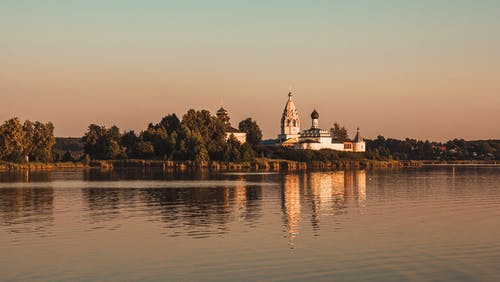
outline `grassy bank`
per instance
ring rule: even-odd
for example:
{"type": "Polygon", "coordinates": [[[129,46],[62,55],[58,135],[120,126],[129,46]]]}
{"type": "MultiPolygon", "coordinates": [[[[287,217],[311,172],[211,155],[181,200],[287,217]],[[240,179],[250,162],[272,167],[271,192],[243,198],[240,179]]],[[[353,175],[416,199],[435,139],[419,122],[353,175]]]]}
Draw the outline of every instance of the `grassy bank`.
{"type": "Polygon", "coordinates": [[[93,162],[91,166],[110,169],[115,168],[153,167],[165,169],[177,169],[181,170],[190,169],[206,169],[214,171],[288,171],[317,170],[361,169],[382,168],[420,167],[422,163],[417,161],[397,161],[393,160],[389,161],[365,160],[344,160],[332,162],[323,162],[319,161],[310,163],[278,159],[273,159],[259,158],[252,162],[246,162],[238,163],[209,161],[211,162],[173,161],[143,160],[125,160],[103,161],[93,162]]]}
{"type": "Polygon", "coordinates": [[[392,160],[388,161],[368,160],[350,160],[328,161],[314,161],[309,163],[279,159],[257,158],[255,161],[238,163],[213,161],[207,162],[179,161],[138,160],[127,160],[99,161],[91,163],[93,167],[108,168],[122,168],[153,167],[165,169],[208,169],[214,171],[288,171],[317,170],[361,169],[384,168],[420,167],[422,163],[418,161],[400,161],[392,160]]]}
{"type": "Polygon", "coordinates": [[[463,160],[445,161],[441,161],[429,160],[427,161],[422,161],[423,166],[424,165],[437,165],[435,166],[444,165],[450,165],[465,166],[486,165],[492,165],[496,166],[500,165],[500,161],[492,160],[463,160]]]}
{"type": "Polygon", "coordinates": [[[37,163],[21,164],[17,163],[7,162],[0,161],[0,171],[4,171],[27,170],[43,170],[66,169],[80,169],[87,168],[90,167],[83,164],[84,163],[76,162],[68,162],[46,163],[37,163]]]}
{"type": "Polygon", "coordinates": [[[140,160],[107,160],[93,161],[88,165],[79,162],[41,163],[20,164],[4,162],[0,162],[0,171],[27,170],[44,170],[67,169],[81,169],[90,168],[109,169],[132,168],[159,168],[165,170],[205,169],[213,171],[292,171],[315,170],[363,169],[383,168],[419,167],[423,164],[418,161],[404,161],[352,160],[326,161],[301,162],[279,159],[258,158],[254,161],[237,163],[213,161],[205,162],[183,161],[140,160]]]}
{"type": "Polygon", "coordinates": [[[263,159],[259,158],[254,161],[250,162],[232,163],[234,162],[206,161],[202,162],[186,161],[171,161],[149,160],[119,160],[97,161],[92,161],[90,166],[108,169],[117,168],[140,168],[144,167],[149,168],[160,168],[166,170],[170,170],[175,169],[179,170],[194,169],[206,169],[214,171],[277,171],[284,170],[297,171],[307,169],[307,164],[302,162],[298,162],[286,160],[270,159],[263,159]]]}

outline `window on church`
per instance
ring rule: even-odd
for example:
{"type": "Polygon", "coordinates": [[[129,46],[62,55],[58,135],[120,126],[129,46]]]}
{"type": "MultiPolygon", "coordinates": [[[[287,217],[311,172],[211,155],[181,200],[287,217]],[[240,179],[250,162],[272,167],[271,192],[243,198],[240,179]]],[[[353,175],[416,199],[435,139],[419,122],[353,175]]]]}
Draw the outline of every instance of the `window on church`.
{"type": "Polygon", "coordinates": [[[297,125],[297,123],[295,119],[293,122],[293,126],[296,127],[297,125]]]}

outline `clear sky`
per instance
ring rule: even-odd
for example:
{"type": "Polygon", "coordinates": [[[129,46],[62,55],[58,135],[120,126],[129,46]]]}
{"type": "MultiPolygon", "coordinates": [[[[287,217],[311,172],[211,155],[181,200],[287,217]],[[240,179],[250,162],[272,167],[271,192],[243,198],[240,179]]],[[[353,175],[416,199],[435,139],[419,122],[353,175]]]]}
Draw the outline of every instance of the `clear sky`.
{"type": "Polygon", "coordinates": [[[444,140],[455,138],[475,139],[500,138],[500,1],[423,0],[365,1],[236,1],[159,1],[101,0],[97,1],[1,0],[0,5],[0,121],[15,116],[26,119],[54,122],[57,136],[81,136],[90,123],[117,125],[124,130],[139,130],[169,113],[183,114],[189,108],[216,110],[223,99],[235,125],[247,116],[256,119],[268,138],[278,134],[281,114],[287,98],[288,86],[292,86],[304,129],[310,126],[309,114],[315,106],[320,114],[320,126],[327,129],[337,120],[353,133],[359,125],[364,135],[371,138],[381,134],[387,137],[444,140]]]}

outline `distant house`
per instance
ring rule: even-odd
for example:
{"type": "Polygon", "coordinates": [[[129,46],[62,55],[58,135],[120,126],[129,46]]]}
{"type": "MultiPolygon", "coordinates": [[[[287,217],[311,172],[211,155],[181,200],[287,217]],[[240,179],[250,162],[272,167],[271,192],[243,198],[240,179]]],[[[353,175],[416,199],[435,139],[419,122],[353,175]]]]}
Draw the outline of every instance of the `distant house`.
{"type": "Polygon", "coordinates": [[[225,137],[227,141],[229,139],[231,135],[235,137],[242,144],[246,142],[246,133],[235,128],[231,126],[230,119],[230,118],[227,111],[222,106],[217,112],[216,114],[219,119],[224,123],[225,127],[226,136],[225,137]]]}

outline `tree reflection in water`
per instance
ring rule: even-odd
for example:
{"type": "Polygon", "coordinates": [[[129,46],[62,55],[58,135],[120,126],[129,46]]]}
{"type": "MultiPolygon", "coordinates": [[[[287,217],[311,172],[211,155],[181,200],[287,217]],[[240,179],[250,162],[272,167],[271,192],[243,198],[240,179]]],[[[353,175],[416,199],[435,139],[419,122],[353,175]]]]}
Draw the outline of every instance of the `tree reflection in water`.
{"type": "MultiPolygon", "coordinates": [[[[18,183],[16,187],[3,187],[0,194],[0,215],[3,220],[2,224],[14,228],[18,222],[33,221],[33,229],[50,228],[53,217],[55,190],[58,194],[60,202],[75,200],[67,198],[82,196],[83,201],[81,206],[88,229],[117,229],[135,219],[160,223],[166,236],[185,236],[200,238],[227,234],[231,228],[257,228],[265,215],[267,221],[274,220],[274,214],[281,212],[281,223],[286,237],[291,247],[304,226],[310,225],[314,236],[319,236],[322,223],[329,225],[335,224],[336,228],[343,228],[339,221],[340,216],[352,210],[363,211],[366,199],[366,171],[315,172],[294,174],[276,174],[241,173],[227,174],[195,171],[181,172],[168,172],[150,169],[138,170],[111,170],[107,171],[91,170],[61,174],[56,173],[0,174],[1,183],[18,183]],[[71,183],[71,188],[65,188],[68,179],[71,183]],[[178,187],[171,183],[181,183],[183,187],[178,187]],[[39,186],[29,186],[35,182],[39,186]]],[[[17,225],[26,228],[26,223],[17,225]]]]}
{"type": "Polygon", "coordinates": [[[28,232],[35,233],[42,236],[47,236],[54,221],[53,211],[54,207],[54,190],[50,184],[51,173],[43,171],[39,172],[20,171],[18,172],[0,173],[0,183],[20,183],[12,188],[8,186],[0,188],[0,219],[1,217],[0,225],[5,227],[7,231],[14,233],[28,232]],[[40,182],[44,185],[33,187],[29,186],[30,182],[40,182]]]}

